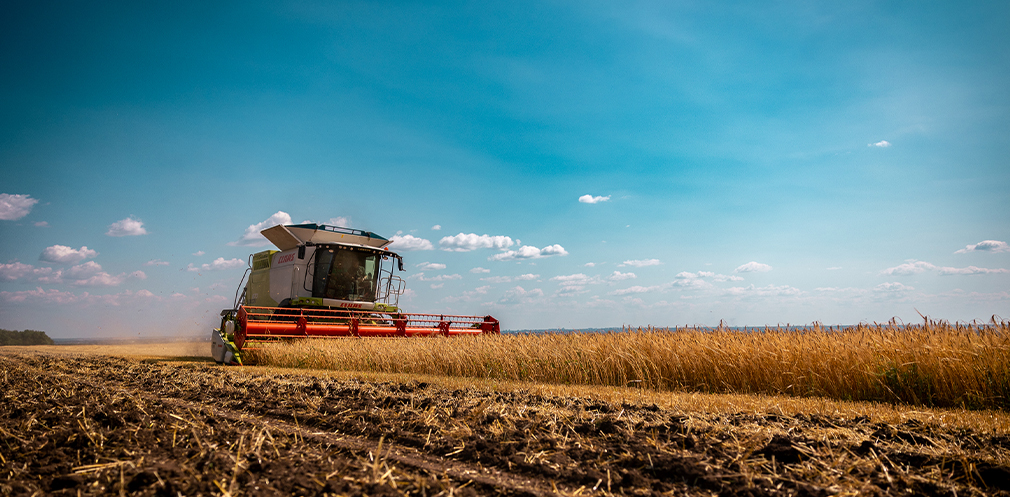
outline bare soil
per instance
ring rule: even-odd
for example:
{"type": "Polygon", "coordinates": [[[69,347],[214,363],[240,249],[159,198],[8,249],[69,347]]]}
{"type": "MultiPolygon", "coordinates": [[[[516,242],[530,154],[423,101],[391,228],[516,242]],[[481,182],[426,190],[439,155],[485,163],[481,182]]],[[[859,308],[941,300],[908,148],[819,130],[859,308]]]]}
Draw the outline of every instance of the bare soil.
{"type": "Polygon", "coordinates": [[[740,413],[712,414],[664,409],[651,404],[617,404],[581,397],[552,397],[521,391],[454,389],[423,382],[368,382],[246,368],[229,368],[198,360],[142,360],[102,356],[73,356],[10,350],[0,353],[0,495],[425,495],[659,494],[752,495],[915,494],[922,495],[1010,495],[1010,436],[910,422],[898,425],[879,424],[866,417],[740,413]]]}

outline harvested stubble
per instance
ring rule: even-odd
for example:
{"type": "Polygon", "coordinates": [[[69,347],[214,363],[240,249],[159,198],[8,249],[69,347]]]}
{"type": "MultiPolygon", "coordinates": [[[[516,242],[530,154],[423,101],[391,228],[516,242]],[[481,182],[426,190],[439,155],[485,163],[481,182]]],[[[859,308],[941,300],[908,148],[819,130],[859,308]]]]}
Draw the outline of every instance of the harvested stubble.
{"type": "Polygon", "coordinates": [[[442,375],[488,379],[617,386],[626,385],[660,389],[718,393],[775,394],[976,409],[1010,407],[1010,321],[993,320],[989,323],[954,324],[927,320],[918,326],[893,323],[832,328],[817,325],[801,330],[770,328],[749,331],[686,328],[629,330],[609,333],[556,333],[489,336],[446,339],[365,339],[311,340],[267,346],[250,352],[257,364],[302,368],[442,375]]]}

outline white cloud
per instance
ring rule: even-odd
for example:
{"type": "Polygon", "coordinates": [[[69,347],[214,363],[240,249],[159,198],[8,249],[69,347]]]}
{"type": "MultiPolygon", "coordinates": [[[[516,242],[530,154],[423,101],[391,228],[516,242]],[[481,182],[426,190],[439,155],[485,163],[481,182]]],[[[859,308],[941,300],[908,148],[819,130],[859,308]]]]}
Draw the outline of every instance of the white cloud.
{"type": "Polygon", "coordinates": [[[620,281],[629,279],[633,279],[637,278],[637,274],[630,272],[624,273],[615,270],[607,279],[611,281],[620,281]]]}
{"type": "Polygon", "coordinates": [[[529,259],[539,259],[552,256],[568,256],[568,251],[566,251],[564,246],[557,244],[543,246],[543,250],[531,245],[521,245],[517,251],[506,251],[500,254],[496,254],[487,259],[489,261],[523,261],[529,259]]]}
{"type": "Polygon", "coordinates": [[[803,293],[800,289],[786,285],[779,286],[771,285],[763,287],[756,287],[752,284],[747,287],[732,287],[723,291],[724,295],[737,296],[797,296],[803,293]]]}
{"type": "Polygon", "coordinates": [[[0,280],[15,281],[26,277],[33,274],[36,269],[31,265],[25,264],[15,261],[15,262],[4,264],[0,264],[0,280]]]}
{"type": "Polygon", "coordinates": [[[522,281],[537,280],[540,276],[539,274],[535,274],[527,273],[528,274],[523,274],[516,277],[515,278],[516,281],[522,281]]]}
{"type": "Polygon", "coordinates": [[[46,221],[39,221],[34,223],[34,226],[39,227],[50,227],[49,223],[46,221]]]}
{"type": "Polygon", "coordinates": [[[601,202],[609,201],[612,196],[593,196],[588,194],[579,197],[578,200],[581,203],[593,204],[601,202]]]}
{"type": "Polygon", "coordinates": [[[772,270],[772,266],[752,261],[735,268],[734,272],[740,273],[749,272],[767,272],[772,270]]]}
{"type": "Polygon", "coordinates": [[[507,276],[493,276],[489,277],[481,278],[481,280],[491,283],[508,283],[512,281],[512,278],[507,276]]]}
{"type": "Polygon", "coordinates": [[[878,142],[866,145],[869,147],[871,147],[886,148],[892,146],[890,145],[892,144],[885,140],[883,140],[878,142]]]}
{"type": "Polygon", "coordinates": [[[144,229],[142,220],[131,217],[112,223],[109,227],[105,235],[116,237],[145,235],[149,233],[144,229]]]}
{"type": "Polygon", "coordinates": [[[643,286],[636,286],[638,285],[627,288],[616,290],[608,293],[611,295],[620,296],[624,295],[645,293],[657,291],[662,290],[662,286],[651,286],[647,287],[643,286]]]}
{"type": "Polygon", "coordinates": [[[102,271],[102,266],[93,261],[88,261],[88,262],[78,265],[73,266],[66,271],[67,276],[74,279],[81,279],[89,277],[102,271]]]}
{"type": "Polygon", "coordinates": [[[635,267],[642,267],[653,266],[663,264],[657,259],[650,259],[646,260],[627,260],[618,266],[621,267],[630,266],[635,267]]]}
{"type": "Polygon", "coordinates": [[[328,219],[325,223],[322,224],[339,227],[351,227],[351,221],[349,217],[339,216],[328,219]]]}
{"type": "Polygon", "coordinates": [[[198,257],[206,254],[205,253],[205,252],[201,250],[199,250],[191,255],[196,256],[198,257]]]}
{"type": "Polygon", "coordinates": [[[441,270],[446,268],[445,264],[438,263],[423,262],[414,266],[419,268],[423,271],[428,270],[441,270]]]}
{"type": "Polygon", "coordinates": [[[40,287],[34,290],[13,292],[0,292],[0,300],[15,303],[52,305],[57,304],[63,305],[70,304],[81,304],[86,305],[95,304],[116,306],[141,302],[148,302],[159,298],[147,290],[141,290],[134,292],[128,290],[117,294],[97,295],[92,295],[87,292],[76,294],[72,292],[53,289],[44,290],[40,287]]]}
{"type": "Polygon", "coordinates": [[[200,266],[196,266],[191,263],[184,270],[192,272],[204,271],[227,270],[245,266],[247,262],[236,258],[229,259],[227,260],[222,257],[219,257],[209,264],[204,264],[200,266]]]}
{"type": "Polygon", "coordinates": [[[559,296],[571,296],[584,291],[586,286],[592,284],[598,284],[602,283],[602,279],[598,276],[588,276],[582,273],[575,273],[577,274],[557,276],[550,278],[550,281],[556,281],[560,285],[559,296]]]}
{"type": "Polygon", "coordinates": [[[501,235],[491,236],[486,234],[482,235],[460,233],[457,235],[443,237],[439,242],[439,247],[443,250],[447,251],[462,252],[471,251],[483,248],[505,249],[511,247],[514,243],[510,237],[501,235]]]}
{"type": "Polygon", "coordinates": [[[388,247],[394,250],[399,251],[433,250],[434,248],[432,243],[428,240],[420,238],[408,234],[403,236],[397,235],[391,236],[391,243],[388,247]]]}
{"type": "Polygon", "coordinates": [[[67,304],[77,302],[80,298],[72,292],[66,292],[53,289],[43,290],[40,286],[34,290],[11,292],[6,291],[0,292],[0,298],[8,302],[25,303],[67,304]]]}
{"type": "Polygon", "coordinates": [[[0,220],[17,220],[26,216],[31,210],[34,205],[39,201],[30,197],[30,195],[8,194],[0,194],[0,220]]]}
{"type": "Polygon", "coordinates": [[[279,211],[263,221],[249,226],[239,240],[227,244],[231,246],[264,246],[271,243],[259,233],[261,231],[273,226],[291,224],[291,218],[289,214],[283,211],[279,211]]]}
{"type": "Polygon", "coordinates": [[[476,267],[472,269],[468,272],[476,274],[485,273],[489,273],[490,271],[491,270],[480,267],[476,267]]]}
{"type": "Polygon", "coordinates": [[[917,261],[913,260],[903,264],[880,271],[879,275],[903,275],[920,274],[927,270],[931,270],[936,269],[936,266],[930,263],[923,261],[917,261]]]}
{"type": "Polygon", "coordinates": [[[733,275],[727,275],[717,274],[713,276],[713,281],[719,282],[732,281],[742,281],[745,279],[739,276],[733,275]]]}
{"type": "Polygon", "coordinates": [[[980,251],[996,253],[1005,252],[1010,252],[1010,246],[1007,242],[992,240],[986,240],[972,245],[968,245],[963,249],[957,251],[954,253],[963,253],[980,251]]]}
{"type": "Polygon", "coordinates": [[[420,272],[410,276],[408,276],[408,279],[417,279],[420,281],[428,281],[426,282],[434,281],[457,280],[462,279],[462,276],[458,274],[443,275],[439,275],[432,277],[426,277],[424,273],[420,272]]]}
{"type": "Polygon", "coordinates": [[[505,292],[499,302],[505,304],[530,304],[536,302],[538,299],[543,297],[543,291],[540,289],[525,290],[522,286],[517,286],[505,292]]]}
{"type": "Polygon", "coordinates": [[[533,246],[522,246],[515,250],[508,250],[490,257],[487,259],[493,261],[508,261],[515,260],[538,259],[555,255],[564,256],[569,254],[562,246],[555,244],[540,249],[533,246]]]}
{"type": "Polygon", "coordinates": [[[903,264],[880,271],[879,275],[905,275],[920,274],[926,271],[936,271],[941,275],[965,275],[996,274],[1009,273],[1008,269],[1000,268],[993,269],[970,266],[964,268],[946,267],[940,267],[928,262],[922,261],[910,260],[903,264]]]}
{"type": "Polygon", "coordinates": [[[899,282],[890,282],[888,283],[882,283],[874,287],[873,290],[877,292],[886,293],[899,293],[914,290],[914,287],[904,285],[899,282]]]}
{"type": "Polygon", "coordinates": [[[152,259],[143,264],[145,265],[143,266],[166,266],[170,264],[171,263],[164,261],[159,260],[161,259],[152,259]]]}
{"type": "Polygon", "coordinates": [[[106,272],[100,272],[87,278],[72,281],[71,284],[75,286],[90,287],[108,287],[121,285],[125,278],[125,273],[114,277],[106,272]]]}
{"type": "Polygon", "coordinates": [[[147,279],[147,274],[142,271],[138,270],[133,272],[132,272],[127,275],[128,278],[135,279],[143,280],[147,279]]]}
{"type": "Polygon", "coordinates": [[[989,274],[1001,274],[1010,272],[1007,269],[1001,268],[992,269],[988,268],[982,268],[974,266],[969,266],[964,268],[944,267],[938,268],[940,275],[966,275],[989,274]]]}
{"type": "Polygon", "coordinates": [[[40,256],[41,261],[51,262],[63,264],[75,264],[87,259],[96,257],[99,253],[84,246],[79,249],[74,249],[70,247],[61,245],[54,245],[44,249],[40,256]]]}
{"type": "Polygon", "coordinates": [[[481,297],[478,296],[486,295],[488,291],[493,287],[487,285],[475,288],[473,291],[464,291],[461,295],[445,297],[442,301],[445,302],[474,301],[481,297]]]}
{"type": "Polygon", "coordinates": [[[829,267],[825,269],[829,271],[839,270],[843,268],[841,267],[829,267]]]}
{"type": "Polygon", "coordinates": [[[442,288],[444,285],[444,283],[441,283],[437,284],[432,284],[431,283],[430,288],[435,289],[442,288]]]}
{"type": "Polygon", "coordinates": [[[435,224],[437,225],[432,226],[431,229],[437,231],[442,229],[441,225],[435,224]]]}
{"type": "Polygon", "coordinates": [[[584,267],[595,267],[596,264],[593,262],[589,262],[585,264],[584,263],[584,267]]]}

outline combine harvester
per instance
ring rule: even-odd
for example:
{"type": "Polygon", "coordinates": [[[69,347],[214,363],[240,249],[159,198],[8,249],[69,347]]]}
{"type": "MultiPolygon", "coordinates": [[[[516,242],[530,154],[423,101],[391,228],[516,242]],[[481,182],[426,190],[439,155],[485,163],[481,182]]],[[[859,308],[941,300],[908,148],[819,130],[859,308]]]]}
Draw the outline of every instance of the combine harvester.
{"type": "Polygon", "coordinates": [[[496,334],[500,333],[499,321],[492,317],[401,313],[397,302],[405,287],[404,280],[392,273],[404,270],[401,256],[388,250],[390,240],[366,231],[317,224],[276,225],[260,232],[280,250],[268,250],[250,255],[249,266],[239,285],[233,307],[222,311],[221,327],[212,332],[212,356],[219,363],[241,363],[241,353],[257,343],[313,337],[415,337],[496,334]]]}

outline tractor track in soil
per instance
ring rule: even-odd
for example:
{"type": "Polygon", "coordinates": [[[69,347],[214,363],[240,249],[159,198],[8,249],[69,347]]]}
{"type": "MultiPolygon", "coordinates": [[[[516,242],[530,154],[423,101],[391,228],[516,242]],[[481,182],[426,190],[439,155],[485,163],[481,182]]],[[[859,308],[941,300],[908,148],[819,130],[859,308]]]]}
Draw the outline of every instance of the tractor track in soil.
{"type": "Polygon", "coordinates": [[[404,495],[662,494],[830,495],[839,493],[1008,494],[1010,437],[944,429],[913,423],[891,426],[857,418],[740,414],[726,416],[673,412],[650,405],[614,405],[586,398],[546,397],[525,392],[449,388],[418,382],[367,382],[262,370],[217,367],[212,364],[27,353],[0,353],[0,384],[5,392],[0,407],[0,495],[65,494],[182,495],[404,495]]]}

